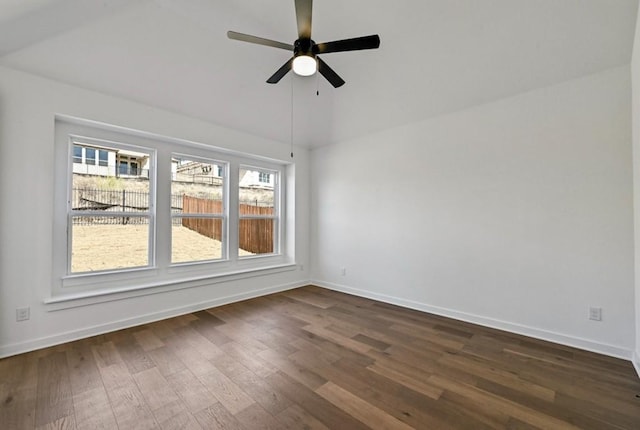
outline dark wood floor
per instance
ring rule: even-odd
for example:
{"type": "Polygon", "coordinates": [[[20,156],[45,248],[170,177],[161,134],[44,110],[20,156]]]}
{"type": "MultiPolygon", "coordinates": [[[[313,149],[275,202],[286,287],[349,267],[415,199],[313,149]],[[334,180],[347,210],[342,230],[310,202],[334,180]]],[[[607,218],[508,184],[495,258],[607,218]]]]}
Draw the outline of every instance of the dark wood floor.
{"type": "Polygon", "coordinates": [[[640,382],[629,362],[313,287],[300,289],[242,302],[0,360],[0,429],[64,428],[95,429],[181,429],[406,429],[503,429],[640,429],[640,382]]]}

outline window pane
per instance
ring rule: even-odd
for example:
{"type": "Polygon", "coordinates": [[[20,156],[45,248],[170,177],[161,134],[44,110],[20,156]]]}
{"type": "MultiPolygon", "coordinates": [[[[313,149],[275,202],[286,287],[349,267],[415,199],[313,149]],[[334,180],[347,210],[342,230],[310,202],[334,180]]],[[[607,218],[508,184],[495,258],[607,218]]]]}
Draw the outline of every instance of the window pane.
{"type": "Polygon", "coordinates": [[[242,256],[260,254],[269,254],[275,252],[274,245],[274,234],[275,220],[271,219],[241,219],[239,222],[239,255],[242,256]]]}
{"type": "Polygon", "coordinates": [[[220,219],[208,216],[196,217],[174,217],[172,225],[172,263],[193,262],[220,259],[226,256],[223,242],[225,235],[226,221],[223,217],[225,209],[223,205],[224,175],[218,175],[224,172],[224,167],[214,162],[174,155],[172,159],[171,184],[172,211],[174,215],[186,214],[221,215],[220,219]]]}
{"type": "Polygon", "coordinates": [[[174,157],[172,164],[172,183],[171,187],[172,197],[172,212],[190,214],[214,214],[218,215],[224,213],[223,200],[223,184],[224,178],[219,175],[222,171],[223,167],[219,165],[196,160],[174,157]]]}
{"type": "Polygon", "coordinates": [[[128,162],[126,161],[119,161],[118,168],[119,174],[124,175],[128,175],[129,173],[128,162]]]}
{"type": "Polygon", "coordinates": [[[177,218],[173,218],[172,229],[172,252],[171,263],[178,263],[191,262],[218,259],[222,259],[223,255],[222,249],[223,225],[222,219],[204,218],[177,218]]]}
{"type": "MultiPolygon", "coordinates": [[[[240,187],[239,192],[240,203],[252,206],[265,207],[273,207],[275,194],[273,181],[271,172],[266,172],[241,168],[240,170],[239,183],[240,187]],[[260,179],[267,179],[266,183],[260,179]]],[[[241,212],[242,215],[242,207],[241,212]]]]}
{"type": "Polygon", "coordinates": [[[89,165],[94,165],[96,164],[95,153],[95,149],[91,148],[85,148],[85,163],[89,165]]]}
{"type": "Polygon", "coordinates": [[[72,220],[71,267],[71,273],[90,272],[148,266],[149,226],[148,217],[118,217],[98,216],[92,217],[74,216],[72,220]]]}
{"type": "MultiPolygon", "coordinates": [[[[76,178],[74,174],[74,186],[72,194],[72,210],[96,210],[108,212],[148,212],[149,208],[149,186],[148,181],[136,181],[119,178],[112,178],[115,180],[106,182],[97,180],[92,182],[90,178],[82,177],[76,178]]],[[[121,222],[126,224],[126,219],[121,222]]]]}
{"type": "Polygon", "coordinates": [[[104,150],[99,150],[99,165],[105,167],[103,166],[108,166],[108,152],[104,150]]]}
{"type": "Polygon", "coordinates": [[[80,146],[74,145],[73,148],[73,162],[76,163],[82,163],[82,147],[80,146]]]}

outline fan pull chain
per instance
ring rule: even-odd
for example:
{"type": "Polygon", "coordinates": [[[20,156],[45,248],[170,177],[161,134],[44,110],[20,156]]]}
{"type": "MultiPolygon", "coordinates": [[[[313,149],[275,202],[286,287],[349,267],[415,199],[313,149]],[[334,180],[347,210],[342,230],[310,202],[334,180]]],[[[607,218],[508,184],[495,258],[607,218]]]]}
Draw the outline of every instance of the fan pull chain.
{"type": "Polygon", "coordinates": [[[319,77],[319,73],[317,71],[316,73],[316,82],[317,84],[316,95],[319,96],[319,81],[320,81],[319,77]]]}
{"type": "Polygon", "coordinates": [[[291,151],[290,155],[292,159],[294,157],[293,146],[294,123],[294,84],[293,86],[294,77],[292,73],[291,78],[291,101],[290,122],[290,135],[291,151]]]}

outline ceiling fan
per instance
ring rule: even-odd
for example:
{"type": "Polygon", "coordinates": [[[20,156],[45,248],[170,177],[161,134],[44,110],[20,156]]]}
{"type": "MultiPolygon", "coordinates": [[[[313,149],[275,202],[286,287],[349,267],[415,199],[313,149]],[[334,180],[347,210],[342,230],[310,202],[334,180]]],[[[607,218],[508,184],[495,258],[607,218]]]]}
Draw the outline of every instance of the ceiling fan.
{"type": "Polygon", "coordinates": [[[317,71],[321,74],[336,88],[341,86],[346,82],[317,55],[321,54],[378,48],[380,44],[380,39],[378,35],[373,35],[316,44],[311,38],[312,10],[313,0],[295,0],[295,5],[298,33],[298,38],[293,45],[281,42],[232,31],[227,32],[228,38],[236,40],[258,44],[293,51],[293,57],[289,60],[268,79],[266,83],[277,84],[292,68],[295,74],[303,76],[311,76],[317,71]]]}

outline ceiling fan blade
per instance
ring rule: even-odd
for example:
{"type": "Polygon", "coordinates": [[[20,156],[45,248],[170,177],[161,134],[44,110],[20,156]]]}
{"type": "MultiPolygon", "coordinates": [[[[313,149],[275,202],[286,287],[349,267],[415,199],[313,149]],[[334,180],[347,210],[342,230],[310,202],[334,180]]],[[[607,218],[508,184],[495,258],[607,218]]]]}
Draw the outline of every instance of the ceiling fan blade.
{"type": "Polygon", "coordinates": [[[297,21],[298,33],[300,39],[311,39],[312,15],[312,6],[313,0],[295,0],[295,5],[296,15],[297,21]]]}
{"type": "Polygon", "coordinates": [[[228,31],[227,35],[229,39],[237,40],[251,43],[283,49],[293,51],[294,49],[293,45],[259,37],[232,31],[228,31]]]}
{"type": "Polygon", "coordinates": [[[278,83],[287,73],[291,70],[294,57],[291,58],[291,59],[287,61],[284,65],[273,74],[266,82],[272,84],[278,83]]]}
{"type": "Polygon", "coordinates": [[[322,74],[335,88],[337,88],[345,84],[344,80],[320,58],[316,57],[318,64],[318,72],[322,74]]]}
{"type": "Polygon", "coordinates": [[[337,52],[371,49],[379,48],[380,43],[380,39],[378,35],[369,35],[371,36],[366,36],[329,42],[316,44],[314,48],[314,53],[321,54],[337,52]]]}

